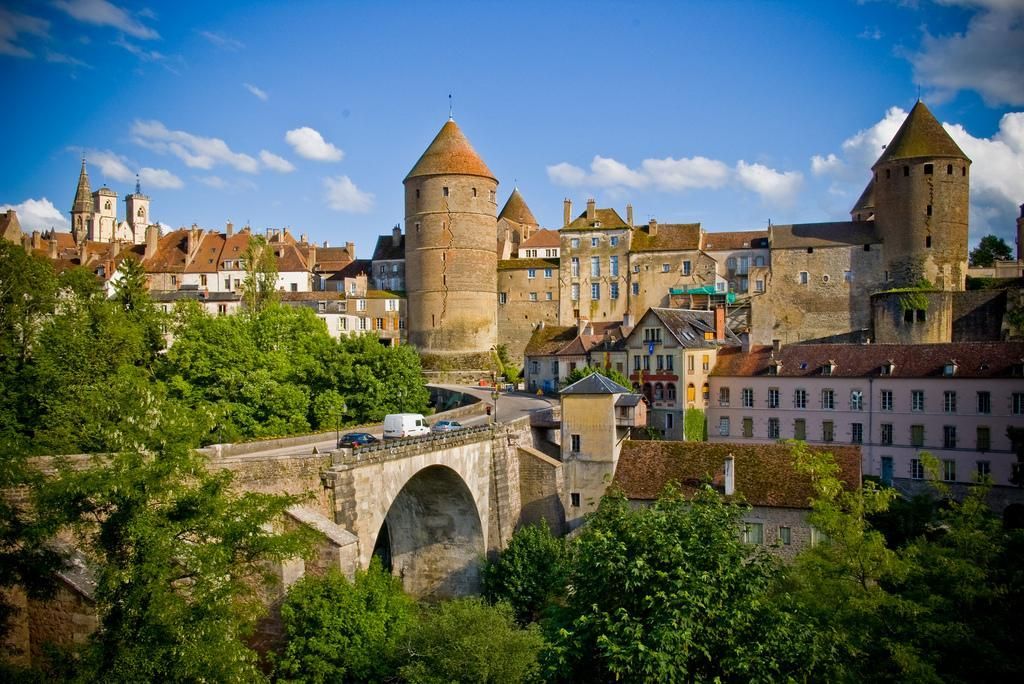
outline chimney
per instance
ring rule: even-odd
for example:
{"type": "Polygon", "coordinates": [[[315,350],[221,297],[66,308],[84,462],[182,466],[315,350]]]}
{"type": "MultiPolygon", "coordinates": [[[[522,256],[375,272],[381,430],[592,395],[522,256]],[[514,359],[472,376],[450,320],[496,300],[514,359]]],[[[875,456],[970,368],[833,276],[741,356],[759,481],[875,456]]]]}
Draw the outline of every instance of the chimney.
{"type": "Polygon", "coordinates": [[[195,253],[199,246],[201,232],[196,223],[193,223],[191,229],[189,230],[187,242],[187,255],[190,260],[195,253]]]}
{"type": "Polygon", "coordinates": [[[649,220],[649,235],[652,237],[658,236],[657,235],[658,226],[657,221],[654,217],[649,220]]]}
{"type": "Polygon", "coordinates": [[[577,320],[577,331],[578,335],[582,335],[586,334],[586,331],[590,321],[580,316],[577,320]]]}
{"type": "Polygon", "coordinates": [[[160,234],[158,225],[152,224],[147,227],[146,232],[146,237],[144,259],[149,259],[153,257],[157,250],[160,234]]]}
{"type": "Polygon", "coordinates": [[[346,242],[346,250],[350,258],[354,260],[355,258],[355,249],[354,242],[346,242]]]}
{"type": "Polygon", "coordinates": [[[782,346],[781,339],[772,339],[772,353],[773,357],[778,357],[780,354],[782,346]]]}
{"type": "Polygon", "coordinates": [[[58,250],[57,243],[56,239],[52,238],[48,240],[48,255],[50,259],[56,259],[58,256],[58,250]]]}
{"type": "Polygon", "coordinates": [[[563,226],[567,225],[571,222],[572,206],[572,201],[568,198],[563,199],[563,226]]]}
{"type": "Polygon", "coordinates": [[[326,240],[324,240],[322,245],[324,249],[329,247],[329,242],[326,240]]]}
{"type": "Polygon", "coordinates": [[[726,316],[725,307],[722,305],[717,305],[714,311],[714,329],[715,339],[718,341],[723,341],[726,337],[726,316]]]}
{"type": "Polygon", "coordinates": [[[117,255],[121,251],[122,247],[122,243],[120,239],[116,240],[113,240],[111,244],[111,248],[110,252],[112,257],[117,255]]]}
{"type": "Polygon", "coordinates": [[[731,496],[735,494],[735,460],[733,454],[730,452],[724,461],[724,494],[727,496],[731,496]]]}
{"type": "Polygon", "coordinates": [[[593,222],[596,218],[596,202],[594,198],[587,199],[586,219],[588,223],[593,222]]]}
{"type": "Polygon", "coordinates": [[[31,243],[32,249],[41,249],[41,234],[39,230],[34,230],[31,235],[31,243]]]}
{"type": "Polygon", "coordinates": [[[741,353],[749,353],[751,348],[750,340],[750,336],[749,332],[744,332],[739,335],[741,342],[741,353]]]}
{"type": "Polygon", "coordinates": [[[300,243],[304,245],[309,243],[308,242],[308,238],[307,234],[304,233],[300,235],[300,243]]]}
{"type": "Polygon", "coordinates": [[[627,312],[628,313],[624,313],[623,317],[622,328],[629,328],[633,327],[633,318],[631,313],[627,312]]]}
{"type": "Polygon", "coordinates": [[[392,246],[396,248],[400,246],[401,242],[401,230],[400,225],[396,224],[393,228],[392,235],[392,246]]]}
{"type": "Polygon", "coordinates": [[[226,228],[225,232],[227,236],[232,236],[233,234],[233,224],[229,219],[226,224],[226,228]]]}
{"type": "Polygon", "coordinates": [[[315,269],[317,261],[317,248],[316,244],[310,244],[308,251],[308,263],[310,270],[315,269]]]}
{"type": "Polygon", "coordinates": [[[626,221],[628,226],[632,228],[634,224],[633,212],[633,208],[632,204],[627,204],[626,209],[626,221]]]}

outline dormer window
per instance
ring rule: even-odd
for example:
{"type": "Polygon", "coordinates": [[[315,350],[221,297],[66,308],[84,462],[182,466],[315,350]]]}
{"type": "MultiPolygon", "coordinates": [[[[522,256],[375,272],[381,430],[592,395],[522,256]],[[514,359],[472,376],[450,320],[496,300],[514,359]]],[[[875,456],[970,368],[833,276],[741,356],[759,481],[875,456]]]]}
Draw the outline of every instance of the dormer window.
{"type": "Polygon", "coordinates": [[[893,374],[895,366],[894,362],[891,359],[881,365],[881,375],[886,376],[890,376],[893,374]]]}
{"type": "Polygon", "coordinates": [[[953,376],[957,373],[958,365],[955,360],[950,360],[944,365],[943,370],[943,375],[949,377],[953,376]]]}
{"type": "Polygon", "coordinates": [[[832,376],[836,367],[836,363],[832,360],[830,360],[822,366],[822,375],[827,376],[832,376]]]}
{"type": "Polygon", "coordinates": [[[775,360],[769,364],[768,371],[769,375],[775,376],[779,375],[781,366],[781,361],[775,360]]]}

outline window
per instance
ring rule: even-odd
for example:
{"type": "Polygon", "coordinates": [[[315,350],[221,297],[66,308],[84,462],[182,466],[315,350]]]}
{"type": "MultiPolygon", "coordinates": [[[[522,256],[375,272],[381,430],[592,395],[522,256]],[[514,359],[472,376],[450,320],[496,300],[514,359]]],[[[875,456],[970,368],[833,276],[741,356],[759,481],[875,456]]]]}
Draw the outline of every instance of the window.
{"type": "Polygon", "coordinates": [[[671,413],[665,413],[665,430],[668,431],[672,430],[674,426],[674,415],[671,413]]]}
{"type": "Polygon", "coordinates": [[[442,193],[444,197],[448,197],[449,195],[449,189],[446,185],[442,190],[442,193]]]}
{"type": "Polygon", "coordinates": [[[834,423],[831,421],[822,421],[822,441],[826,442],[830,442],[834,441],[834,423]]]}
{"type": "Polygon", "coordinates": [[[943,469],[943,481],[956,481],[956,462],[951,459],[945,459],[942,461],[943,469]]]}
{"type": "Polygon", "coordinates": [[[979,391],[977,394],[977,412],[980,414],[990,414],[991,410],[991,399],[990,392],[986,391],[979,391]]]}
{"type": "Polygon", "coordinates": [[[632,282],[631,290],[633,295],[639,295],[639,283],[634,282],[633,284],[632,282]]]}
{"type": "Polygon", "coordinates": [[[366,311],[366,300],[362,299],[356,299],[356,311],[366,311]]]}
{"type": "Polygon", "coordinates": [[[924,165],[924,174],[927,175],[933,175],[934,165],[930,163],[924,165]]]}
{"type": "Polygon", "coordinates": [[[955,413],[957,409],[956,395],[956,391],[944,391],[944,411],[947,413],[955,413]]]}
{"type": "Polygon", "coordinates": [[[695,355],[688,355],[686,356],[688,372],[693,373],[695,364],[695,355]]]}
{"type": "Polygon", "coordinates": [[[596,301],[600,299],[600,283],[591,283],[591,299],[596,301]]]}
{"type": "Polygon", "coordinates": [[[893,394],[892,390],[881,390],[881,411],[893,411],[893,394]]]}
{"type": "Polygon", "coordinates": [[[705,404],[709,403],[710,393],[710,388],[709,383],[705,382],[702,387],[702,399],[705,404]]]}
{"type": "Polygon", "coordinates": [[[1015,415],[1024,415],[1024,392],[1014,392],[1012,395],[1012,413],[1015,415]]]}
{"type": "Polygon", "coordinates": [[[600,257],[595,256],[591,258],[591,277],[600,277],[601,272],[600,263],[600,257]]]}
{"type": "Polygon", "coordinates": [[[571,434],[571,445],[570,450],[574,453],[579,453],[581,450],[581,435],[577,434],[571,434]]]}
{"type": "Polygon", "coordinates": [[[890,423],[883,423],[881,426],[881,430],[880,441],[882,445],[892,445],[893,441],[893,425],[890,423]]]}
{"type": "Polygon", "coordinates": [[[863,410],[863,392],[860,390],[852,390],[850,396],[850,408],[854,411],[859,411],[863,410]]]}
{"type": "Polygon", "coordinates": [[[594,247],[598,247],[599,245],[599,237],[592,237],[591,240],[591,246],[594,247]]]}
{"type": "Polygon", "coordinates": [[[744,417],[742,420],[742,434],[744,438],[753,438],[753,422],[752,418],[748,417],[744,417]]]}
{"type": "Polygon", "coordinates": [[[768,388],[768,408],[778,408],[779,406],[780,393],[778,388],[768,388]]]}
{"type": "Polygon", "coordinates": [[[531,360],[530,365],[530,372],[534,375],[539,374],[540,370],[540,365],[539,361],[531,360]]]}
{"type": "Polygon", "coordinates": [[[578,283],[572,283],[570,290],[570,297],[571,301],[578,301],[580,298],[580,288],[578,283]]]}
{"type": "Polygon", "coordinates": [[[702,356],[702,370],[706,372],[709,370],[710,364],[710,357],[707,353],[702,356]]]}
{"type": "Polygon", "coordinates": [[[530,292],[529,295],[529,301],[534,302],[538,301],[538,293],[536,292],[530,292]]]}
{"type": "Polygon", "coordinates": [[[803,409],[807,408],[807,391],[803,389],[796,389],[794,392],[794,408],[803,409]]]}
{"type": "Polygon", "coordinates": [[[656,369],[661,372],[664,368],[664,356],[660,354],[656,356],[656,369]]]}
{"type": "Polygon", "coordinates": [[[381,330],[385,329],[384,320],[384,318],[379,317],[375,319],[375,329],[381,330]]]}
{"type": "Polygon", "coordinates": [[[924,411],[925,403],[924,390],[912,390],[911,405],[911,411],[920,412],[924,411]]]}
{"type": "Polygon", "coordinates": [[[833,389],[823,389],[821,393],[821,405],[822,409],[830,410],[834,410],[835,406],[835,394],[833,389]]]}
{"type": "Polygon", "coordinates": [[[671,267],[669,263],[663,263],[662,266],[662,271],[663,273],[667,273],[671,271],[671,267]]]}
{"type": "Polygon", "coordinates": [[[499,305],[503,305],[507,303],[507,293],[505,292],[499,292],[498,295],[498,301],[499,305]]]}
{"type": "Polygon", "coordinates": [[[729,417],[721,416],[719,423],[719,436],[729,436],[730,428],[730,421],[729,417]]]}
{"type": "Polygon", "coordinates": [[[843,274],[844,278],[844,282],[848,283],[852,282],[852,271],[848,270],[844,270],[843,274]]]}
{"type": "Polygon", "coordinates": [[[472,188],[472,197],[475,198],[477,197],[477,188],[473,187],[475,188],[472,188]]]}
{"type": "Polygon", "coordinates": [[[609,238],[610,246],[614,247],[618,245],[619,238],[616,236],[612,236],[609,238]]]}
{"type": "Polygon", "coordinates": [[[662,328],[644,328],[644,342],[655,342],[660,343],[662,339],[662,328]]]}
{"type": "MultiPolygon", "coordinates": [[[[200,285],[204,287],[207,286],[207,275],[205,274],[201,274],[200,277],[200,285]]],[[[102,273],[99,274],[102,275],[102,273]]]]}
{"type": "Polygon", "coordinates": [[[950,425],[945,425],[943,428],[943,447],[947,449],[952,449],[956,448],[957,440],[957,431],[956,426],[950,425]]]}
{"type": "Polygon", "coordinates": [[[805,419],[794,419],[794,439],[801,440],[806,440],[806,423],[805,419]]]}
{"type": "Polygon", "coordinates": [[[754,393],[752,388],[743,388],[741,392],[741,403],[744,408],[752,408],[754,404],[754,393]]]}
{"type": "Polygon", "coordinates": [[[863,443],[863,424],[858,422],[859,423],[851,423],[851,443],[855,444],[859,444],[863,443]]]}
{"type": "Polygon", "coordinates": [[[890,456],[881,456],[881,479],[884,485],[891,486],[893,473],[893,458],[890,456]]]}
{"type": "Polygon", "coordinates": [[[787,526],[779,526],[779,540],[782,545],[786,546],[791,545],[791,528],[787,526]]]}
{"type": "Polygon", "coordinates": [[[529,268],[527,273],[528,277],[528,279],[535,279],[536,275],[536,269],[532,268],[529,268]]]}
{"type": "Polygon", "coordinates": [[[580,507],[581,503],[581,496],[579,492],[573,492],[570,494],[571,504],[572,507],[580,507]]]}
{"type": "Polygon", "coordinates": [[[923,462],[919,459],[910,459],[910,478],[919,480],[924,478],[924,469],[923,462]]]}
{"type": "Polygon", "coordinates": [[[755,279],[755,292],[762,293],[765,291],[765,281],[762,279],[755,279]]]}
{"type": "Polygon", "coordinates": [[[553,299],[553,294],[551,291],[547,291],[546,293],[545,291],[545,300],[548,301],[552,301],[553,299]]]}
{"type": "Polygon", "coordinates": [[[806,271],[799,271],[799,283],[802,285],[807,285],[809,282],[809,273],[806,271]]]}
{"type": "Polygon", "coordinates": [[[359,322],[360,320],[360,330],[367,330],[369,326],[368,324],[368,320],[370,320],[366,317],[360,317],[359,322]]]}
{"type": "Polygon", "coordinates": [[[976,462],[976,477],[977,481],[982,482],[989,480],[991,476],[990,473],[990,462],[985,460],[980,460],[976,462]]]}
{"type": "MultiPolygon", "coordinates": [[[[666,400],[673,402],[677,399],[677,394],[676,385],[673,383],[666,383],[666,400]]],[[[694,386],[690,385],[690,389],[694,386]]]]}
{"type": "Polygon", "coordinates": [[[763,523],[744,523],[743,538],[744,543],[759,545],[763,543],[763,523]]]}
{"type": "Polygon", "coordinates": [[[771,439],[780,439],[780,422],[778,418],[768,418],[768,437],[771,439]]]}
{"type": "Polygon", "coordinates": [[[911,439],[911,445],[915,447],[920,447],[924,446],[924,425],[910,425],[911,439]]]}
{"type": "Polygon", "coordinates": [[[691,273],[691,260],[684,260],[682,263],[682,274],[685,276],[689,276],[691,273]]]}
{"type": "Polygon", "coordinates": [[[609,272],[611,276],[619,276],[619,257],[614,255],[609,257],[609,272]]]}
{"type": "Polygon", "coordinates": [[[909,177],[910,173],[910,168],[908,165],[904,165],[906,166],[903,166],[903,176],[905,177],[909,177]]]}
{"type": "Polygon", "coordinates": [[[580,242],[578,238],[572,238],[570,241],[571,249],[575,249],[579,248],[580,244],[580,242]]]}
{"type": "Polygon", "coordinates": [[[730,388],[726,387],[721,387],[719,391],[719,405],[726,407],[730,405],[730,388]]]}
{"type": "Polygon", "coordinates": [[[664,388],[661,382],[654,384],[654,401],[662,401],[664,398],[664,388]]]}
{"type": "Polygon", "coordinates": [[[580,266],[578,257],[572,257],[570,262],[571,264],[571,277],[578,278],[580,273],[580,266]]]}
{"type": "Polygon", "coordinates": [[[987,426],[978,426],[976,429],[976,451],[988,451],[991,447],[991,439],[990,428],[987,426]]]}
{"type": "Polygon", "coordinates": [[[218,304],[218,315],[226,315],[228,311],[227,306],[226,304],[218,304]]]}
{"type": "Polygon", "coordinates": [[[557,379],[559,375],[559,364],[557,360],[551,362],[551,374],[557,379]]]}

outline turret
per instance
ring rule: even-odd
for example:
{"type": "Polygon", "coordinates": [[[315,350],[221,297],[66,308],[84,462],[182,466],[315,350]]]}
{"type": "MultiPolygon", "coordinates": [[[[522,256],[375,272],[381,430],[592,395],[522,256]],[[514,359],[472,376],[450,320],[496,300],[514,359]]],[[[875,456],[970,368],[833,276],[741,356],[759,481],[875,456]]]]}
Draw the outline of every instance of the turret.
{"type": "Polygon", "coordinates": [[[133,242],[138,245],[146,240],[146,229],[150,222],[150,198],[142,193],[139,180],[137,175],[134,193],[127,195],[124,199],[126,207],[126,221],[131,229],[133,242]]]}
{"type": "Polygon", "coordinates": [[[76,192],[71,210],[71,231],[76,243],[84,242],[91,231],[94,209],[93,200],[90,188],[85,159],[83,156],[76,192]]]}

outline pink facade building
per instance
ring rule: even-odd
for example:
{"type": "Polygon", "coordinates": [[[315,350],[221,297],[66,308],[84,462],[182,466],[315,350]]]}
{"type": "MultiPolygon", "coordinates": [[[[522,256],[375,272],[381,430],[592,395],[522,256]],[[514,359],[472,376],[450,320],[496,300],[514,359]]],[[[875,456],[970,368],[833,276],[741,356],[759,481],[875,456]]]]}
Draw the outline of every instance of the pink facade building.
{"type": "Polygon", "coordinates": [[[862,472],[892,483],[894,479],[923,479],[927,477],[921,453],[927,451],[939,460],[939,478],[948,482],[973,483],[987,476],[996,485],[1011,485],[1020,444],[1012,444],[1007,428],[1024,428],[1024,342],[975,342],[916,345],[874,344],[857,345],[815,344],[755,348],[748,353],[730,349],[721,349],[710,379],[711,393],[707,414],[710,441],[774,442],[783,439],[801,439],[813,444],[860,445],[863,457],[862,472]]]}

